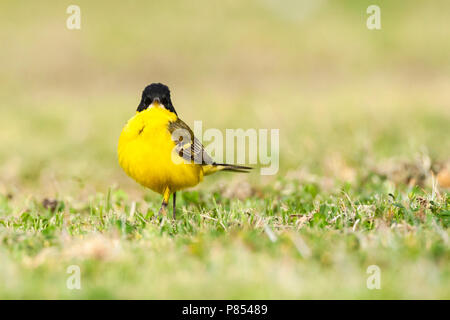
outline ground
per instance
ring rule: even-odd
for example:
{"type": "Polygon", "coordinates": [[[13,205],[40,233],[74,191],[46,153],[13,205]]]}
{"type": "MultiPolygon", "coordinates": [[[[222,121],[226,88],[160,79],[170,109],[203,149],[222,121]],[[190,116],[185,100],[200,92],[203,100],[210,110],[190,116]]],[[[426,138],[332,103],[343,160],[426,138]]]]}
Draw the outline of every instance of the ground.
{"type": "Polygon", "coordinates": [[[209,190],[183,192],[179,198],[178,220],[156,217],[160,198],[152,196],[137,202],[132,202],[122,189],[110,189],[106,195],[99,194],[86,200],[45,200],[28,199],[25,210],[15,211],[8,197],[1,197],[2,259],[1,271],[3,286],[0,293],[4,298],[234,298],[288,298],[449,298],[448,240],[449,196],[434,189],[429,191],[416,187],[392,188],[391,181],[383,175],[369,171],[355,186],[345,183],[337,190],[327,190],[329,181],[322,181],[315,176],[306,176],[301,172],[292,172],[292,178],[280,179],[264,187],[252,187],[244,180],[209,190]],[[72,273],[68,267],[78,265],[81,276],[81,290],[68,290],[67,282],[72,273]],[[376,265],[380,272],[380,289],[368,290],[367,281],[372,274],[368,267],[376,265]]]}
{"type": "Polygon", "coordinates": [[[219,7],[208,1],[196,3],[180,1],[158,5],[143,1],[127,6],[119,2],[91,3],[80,0],[82,22],[80,31],[66,29],[67,7],[71,2],[24,4],[12,2],[0,4],[0,37],[7,44],[0,52],[1,111],[0,163],[0,298],[149,298],[268,299],[351,298],[385,299],[396,298],[450,298],[449,233],[450,143],[448,125],[450,118],[449,42],[446,35],[450,9],[448,0],[433,6],[421,1],[409,1],[408,6],[381,0],[382,30],[366,29],[366,9],[373,1],[322,2],[313,7],[302,1],[288,1],[289,5],[279,6],[272,0],[238,2],[226,1],[219,7]],[[124,123],[135,113],[143,87],[156,80],[170,85],[177,114],[189,125],[202,119],[204,128],[280,129],[280,170],[273,176],[260,176],[258,164],[251,174],[220,173],[207,178],[200,186],[178,193],[178,220],[156,217],[162,198],[138,185],[124,174],[117,163],[117,141],[124,123]],[[73,288],[78,270],[81,289],[73,288]],[[374,278],[379,275],[379,290],[374,278]]]}

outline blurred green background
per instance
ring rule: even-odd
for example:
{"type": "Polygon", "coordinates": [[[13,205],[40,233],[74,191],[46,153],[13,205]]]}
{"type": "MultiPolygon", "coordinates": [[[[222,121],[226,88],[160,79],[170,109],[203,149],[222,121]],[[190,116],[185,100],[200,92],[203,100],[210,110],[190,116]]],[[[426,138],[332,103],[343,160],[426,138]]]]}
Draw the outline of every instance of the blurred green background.
{"type": "Polygon", "coordinates": [[[434,159],[444,160],[449,157],[450,144],[448,125],[450,118],[450,51],[449,32],[450,4],[447,0],[430,3],[422,1],[376,1],[381,8],[382,30],[368,30],[366,9],[374,1],[259,1],[173,1],[162,3],[154,1],[104,2],[76,1],[81,9],[81,30],[67,30],[66,25],[68,1],[46,2],[1,1],[0,10],[0,69],[1,90],[0,181],[3,189],[20,188],[32,185],[32,191],[51,193],[87,180],[90,187],[104,190],[113,183],[141,190],[123,174],[116,161],[116,143],[124,123],[134,114],[142,89],[151,82],[162,82],[170,85],[174,103],[180,116],[191,126],[195,120],[203,120],[203,128],[280,128],[280,175],[293,168],[304,167],[323,173],[325,161],[336,154],[350,164],[360,161],[361,154],[376,159],[392,157],[411,157],[424,151],[434,159]]]}
{"type": "Polygon", "coordinates": [[[283,0],[209,1],[0,1],[0,237],[2,241],[0,271],[3,297],[162,298],[320,298],[449,297],[448,196],[443,190],[437,197],[430,172],[448,172],[450,156],[450,1],[325,1],[283,0]],[[143,88],[154,81],[169,85],[179,117],[192,126],[195,120],[203,120],[203,128],[280,128],[280,171],[276,176],[260,177],[257,171],[248,176],[220,174],[207,179],[195,192],[181,194],[182,222],[147,223],[138,217],[151,217],[161,200],[126,176],[117,163],[117,141],[123,125],[135,113],[143,88]],[[73,260],[83,266],[86,290],[75,294],[67,290],[65,266],[73,260]],[[385,291],[378,293],[365,288],[366,267],[370,264],[382,265],[385,291]],[[67,7],[73,3],[81,7],[81,30],[66,29],[67,7]],[[366,8],[374,3],[380,6],[382,30],[368,30],[366,8]],[[308,260],[298,248],[297,236],[301,233],[312,252],[308,260]],[[281,239],[276,244],[268,240],[264,226],[268,224],[281,239]],[[238,182],[224,191],[219,187],[233,179],[238,182]],[[118,246],[123,249],[112,263],[108,255],[115,256],[118,246]],[[42,199],[57,199],[54,208],[42,199]],[[137,200],[136,213],[129,207],[137,200]],[[125,212],[127,224],[118,218],[125,212]],[[261,184],[269,187],[271,191],[259,189],[261,184]]]}

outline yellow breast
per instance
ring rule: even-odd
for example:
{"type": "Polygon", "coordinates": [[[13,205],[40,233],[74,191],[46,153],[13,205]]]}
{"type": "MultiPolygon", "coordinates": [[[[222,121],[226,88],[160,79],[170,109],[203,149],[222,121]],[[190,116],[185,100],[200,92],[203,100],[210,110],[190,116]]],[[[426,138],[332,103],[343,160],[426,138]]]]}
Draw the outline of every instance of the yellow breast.
{"type": "Polygon", "coordinates": [[[177,120],[177,116],[173,113],[165,109],[157,107],[153,107],[136,114],[133,118],[131,118],[123,129],[119,140],[118,149],[118,156],[120,165],[128,175],[142,185],[149,188],[154,191],[162,194],[167,186],[173,192],[189,187],[196,186],[203,178],[203,170],[200,165],[192,164],[187,164],[182,161],[173,161],[173,152],[175,145],[168,130],[168,126],[169,122],[177,120]]]}

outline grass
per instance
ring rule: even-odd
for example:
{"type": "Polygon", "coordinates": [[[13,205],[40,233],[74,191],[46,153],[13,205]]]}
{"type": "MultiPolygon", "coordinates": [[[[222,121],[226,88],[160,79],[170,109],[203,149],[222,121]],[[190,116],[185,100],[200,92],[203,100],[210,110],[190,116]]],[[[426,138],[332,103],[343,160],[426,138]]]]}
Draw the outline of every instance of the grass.
{"type": "Polygon", "coordinates": [[[433,6],[422,1],[408,1],[408,6],[381,0],[382,30],[370,31],[365,27],[366,9],[373,1],[323,1],[312,7],[305,1],[286,1],[282,7],[270,0],[225,1],[220,7],[209,2],[174,1],[163,5],[140,0],[131,4],[79,1],[82,15],[82,30],[72,31],[65,29],[66,9],[71,2],[24,4],[9,1],[0,3],[0,37],[5,44],[0,53],[0,102],[2,106],[0,125],[0,298],[238,298],[382,298],[450,298],[449,237],[449,200],[450,140],[448,136],[450,110],[447,26],[450,12],[448,0],[433,6]],[[260,176],[257,169],[249,175],[216,174],[197,187],[178,194],[178,220],[154,217],[162,199],[139,186],[122,172],[117,163],[116,147],[120,130],[136,109],[143,86],[156,81],[169,84],[178,114],[191,126],[195,120],[203,120],[203,128],[280,128],[280,171],[274,176],[260,176]],[[82,290],[69,290],[66,285],[69,265],[80,266],[82,290]],[[377,265],[381,272],[381,290],[367,289],[367,267],[377,265]]]}
{"type": "Polygon", "coordinates": [[[448,233],[450,201],[447,194],[431,194],[417,187],[397,189],[393,194],[389,192],[389,180],[379,175],[371,174],[353,187],[345,183],[339,192],[324,192],[317,183],[306,183],[285,179],[260,189],[249,188],[245,180],[208,192],[181,192],[179,217],[176,221],[156,217],[158,199],[149,193],[148,201],[130,202],[124,190],[113,189],[84,201],[61,199],[56,201],[29,199],[25,207],[17,212],[6,197],[1,201],[2,261],[1,271],[3,286],[0,293],[4,298],[200,298],[271,299],[330,298],[449,298],[448,233]],[[370,290],[366,288],[367,269],[372,264],[381,268],[381,290],[370,290]],[[72,264],[81,267],[81,290],[67,290],[67,270],[72,264]],[[248,193],[245,200],[235,200],[233,192],[248,193]]]}

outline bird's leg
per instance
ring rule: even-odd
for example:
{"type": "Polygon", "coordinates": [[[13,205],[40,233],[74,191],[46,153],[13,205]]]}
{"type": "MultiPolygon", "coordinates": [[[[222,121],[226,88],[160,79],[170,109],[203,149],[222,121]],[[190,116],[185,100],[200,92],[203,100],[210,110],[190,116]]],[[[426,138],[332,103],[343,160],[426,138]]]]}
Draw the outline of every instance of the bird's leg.
{"type": "Polygon", "coordinates": [[[173,195],[173,219],[176,220],[176,192],[174,192],[173,195]]]}
{"type": "Polygon", "coordinates": [[[166,212],[166,207],[167,207],[170,196],[170,189],[167,187],[166,187],[163,194],[163,199],[161,207],[159,211],[158,216],[161,216],[163,213],[165,216],[166,212]]]}
{"type": "Polygon", "coordinates": [[[166,211],[167,203],[163,200],[162,204],[160,210],[159,208],[158,217],[159,217],[166,214],[166,211]]]}

